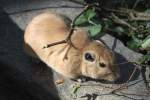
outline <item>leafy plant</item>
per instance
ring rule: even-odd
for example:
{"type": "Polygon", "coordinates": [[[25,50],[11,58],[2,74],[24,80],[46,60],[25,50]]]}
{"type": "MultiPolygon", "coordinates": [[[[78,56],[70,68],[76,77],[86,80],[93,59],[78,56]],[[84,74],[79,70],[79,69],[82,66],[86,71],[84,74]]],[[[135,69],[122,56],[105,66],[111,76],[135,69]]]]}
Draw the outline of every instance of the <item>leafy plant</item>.
{"type": "Polygon", "coordinates": [[[80,87],[81,87],[79,83],[76,83],[72,85],[71,88],[71,97],[72,95],[75,99],[77,96],[77,92],[79,91],[80,87]]]}
{"type": "Polygon", "coordinates": [[[95,37],[96,36],[100,33],[102,29],[102,25],[100,23],[96,23],[99,22],[94,19],[98,19],[96,17],[96,13],[95,8],[90,8],[92,9],[89,9],[82,15],[76,20],[75,25],[80,26],[87,26],[88,24],[88,30],[91,37],[95,37]]]}
{"type": "MultiPolygon", "coordinates": [[[[85,27],[85,25],[88,29],[89,35],[90,33],[91,38],[96,38],[102,35],[106,32],[108,32],[109,34],[112,34],[112,32],[119,37],[123,37],[124,39],[122,40],[125,44],[126,45],[131,49],[135,51],[139,52],[143,50],[145,51],[144,56],[140,62],[144,63],[145,62],[149,60],[149,57],[150,55],[148,50],[150,50],[150,22],[146,21],[130,21],[130,20],[127,14],[123,15],[122,12],[118,17],[120,24],[118,24],[117,20],[116,22],[112,21],[114,20],[114,16],[112,15],[106,14],[106,16],[100,19],[97,14],[98,14],[97,11],[96,7],[92,7],[86,11],[76,20],[75,25],[77,26],[81,26],[85,27]],[[125,40],[127,36],[127,38],[129,39],[125,40]],[[109,30],[111,32],[109,33],[109,30]],[[124,20],[125,18],[125,22],[124,20]],[[104,20],[101,20],[102,19],[104,20]]],[[[150,14],[150,10],[149,8],[145,10],[145,8],[143,8],[143,13],[148,14],[150,14]]],[[[124,13],[126,11],[125,9],[124,13]]]]}
{"type": "Polygon", "coordinates": [[[143,44],[142,42],[141,46],[143,49],[147,49],[150,48],[150,35],[149,35],[143,40],[143,44]]]}
{"type": "Polygon", "coordinates": [[[148,53],[141,58],[139,59],[139,63],[143,63],[148,62],[150,61],[150,52],[148,53]]]}
{"type": "Polygon", "coordinates": [[[88,9],[86,12],[85,11],[83,15],[82,15],[76,20],[75,25],[80,26],[85,26],[85,24],[90,23],[94,24],[93,23],[91,20],[95,17],[96,14],[95,9],[96,8],[90,8],[92,9],[88,9]]]}
{"type": "Polygon", "coordinates": [[[90,26],[89,28],[89,32],[91,37],[96,37],[94,36],[98,35],[98,33],[100,33],[102,29],[102,28],[101,24],[97,24],[99,25],[90,26]]]}

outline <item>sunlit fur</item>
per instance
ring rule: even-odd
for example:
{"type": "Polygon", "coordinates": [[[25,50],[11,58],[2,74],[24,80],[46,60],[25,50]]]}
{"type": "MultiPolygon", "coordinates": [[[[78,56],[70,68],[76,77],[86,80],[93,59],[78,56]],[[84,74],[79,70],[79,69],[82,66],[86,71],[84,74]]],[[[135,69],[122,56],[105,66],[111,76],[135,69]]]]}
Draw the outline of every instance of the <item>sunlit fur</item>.
{"type": "Polygon", "coordinates": [[[49,13],[40,14],[34,18],[33,19],[28,25],[25,31],[24,39],[25,43],[25,51],[31,56],[39,58],[41,60],[54,70],[59,73],[69,78],[76,78],[79,76],[85,76],[90,77],[96,79],[104,79],[108,80],[113,81],[118,78],[118,67],[114,65],[115,63],[114,56],[111,50],[108,49],[103,43],[92,40],[89,37],[88,32],[81,28],[76,28],[72,37],[71,36],[71,40],[73,44],[76,48],[71,47],[68,52],[68,49],[70,45],[66,43],[57,45],[44,49],[43,48],[45,45],[57,42],[63,40],[68,36],[70,28],[69,24],[69,20],[67,20],[67,24],[63,17],[57,14],[49,12],[49,13]],[[95,57],[96,57],[94,62],[90,62],[86,60],[85,61],[84,55],[87,51],[95,55],[95,57]],[[103,69],[98,63],[102,62],[107,65],[103,69]],[[67,54],[67,58],[65,60],[64,58],[65,54],[67,54]]]}
{"type": "Polygon", "coordinates": [[[91,41],[89,44],[89,45],[86,46],[83,51],[84,51],[82,55],[83,59],[82,57],[82,71],[83,75],[85,75],[91,77],[95,79],[103,79],[107,80],[112,81],[116,80],[119,76],[118,66],[114,65],[116,64],[115,60],[114,55],[111,50],[110,50],[103,44],[99,42],[95,41],[91,41]],[[84,55],[87,51],[88,52],[94,55],[95,55],[95,60],[94,62],[90,62],[85,59],[84,56],[84,55]],[[105,67],[101,67],[100,64],[100,63],[104,63],[105,65],[105,67]]]}

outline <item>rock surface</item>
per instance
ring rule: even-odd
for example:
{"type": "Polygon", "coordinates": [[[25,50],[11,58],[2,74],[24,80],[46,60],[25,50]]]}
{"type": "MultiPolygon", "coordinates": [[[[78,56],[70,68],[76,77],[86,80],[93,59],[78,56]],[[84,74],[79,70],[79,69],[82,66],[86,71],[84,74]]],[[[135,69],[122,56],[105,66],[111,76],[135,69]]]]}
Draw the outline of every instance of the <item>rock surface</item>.
{"type": "MultiPolygon", "coordinates": [[[[22,97],[26,100],[34,99],[35,100],[54,100],[58,99],[65,100],[70,100],[74,99],[79,100],[129,100],[132,98],[148,100],[149,98],[145,96],[126,95],[130,97],[120,96],[107,94],[113,89],[106,88],[106,86],[117,88],[119,83],[123,83],[123,82],[127,81],[135,66],[130,63],[124,64],[119,66],[121,70],[121,77],[117,84],[106,84],[89,80],[88,82],[82,83],[76,94],[72,94],[72,90],[73,90],[72,86],[79,83],[66,79],[65,79],[63,84],[59,85],[55,85],[55,81],[63,78],[62,76],[56,73],[49,68],[45,64],[39,63],[33,63],[31,58],[26,55],[23,50],[23,36],[24,30],[26,26],[32,18],[40,13],[47,11],[54,11],[65,15],[72,19],[80,12],[82,8],[81,6],[65,0],[23,0],[25,1],[13,0],[15,1],[8,0],[8,2],[4,1],[1,1],[0,16],[0,55],[1,53],[0,59],[0,63],[2,67],[0,67],[1,75],[3,77],[1,81],[1,86],[7,87],[6,83],[11,87],[12,87],[12,91],[17,89],[17,93],[21,95],[21,96],[18,96],[14,93],[4,93],[0,90],[0,100],[10,100],[13,96],[14,100],[18,100],[22,97]],[[8,95],[8,97],[3,95],[4,94],[8,95]],[[30,10],[32,9],[39,9],[37,10],[30,10]],[[9,94],[13,95],[9,97],[9,94]]],[[[134,52],[123,45],[121,41],[107,34],[101,38],[111,49],[115,51],[118,63],[129,61],[137,61],[142,55],[138,53],[134,52]]],[[[139,82],[139,83],[128,88],[123,90],[123,92],[136,94],[141,94],[145,91],[145,87],[143,82],[139,82]]],[[[130,83],[134,83],[142,79],[140,75],[138,70],[130,83]]],[[[7,88],[8,90],[7,92],[11,89],[7,88]]]]}

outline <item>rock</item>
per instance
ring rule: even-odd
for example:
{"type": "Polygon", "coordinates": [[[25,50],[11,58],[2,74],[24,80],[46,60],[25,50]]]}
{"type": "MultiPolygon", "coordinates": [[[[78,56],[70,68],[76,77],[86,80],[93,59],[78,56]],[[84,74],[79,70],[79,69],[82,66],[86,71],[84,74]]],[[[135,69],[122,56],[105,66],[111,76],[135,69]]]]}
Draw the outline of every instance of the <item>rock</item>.
{"type": "MultiPolygon", "coordinates": [[[[132,95],[132,96],[128,95],[129,98],[122,96],[113,95],[108,94],[112,89],[105,87],[110,87],[117,88],[119,83],[123,83],[127,81],[132,72],[135,67],[134,65],[130,63],[119,65],[121,72],[121,77],[119,81],[118,79],[118,84],[106,84],[90,80],[84,83],[82,83],[77,92],[73,94],[71,93],[73,89],[72,87],[76,82],[65,78],[64,83],[57,85],[55,83],[55,81],[64,78],[54,71],[53,71],[43,63],[33,63],[31,58],[26,55],[23,50],[23,36],[24,30],[26,26],[32,18],[40,13],[47,11],[53,11],[64,14],[72,19],[81,11],[81,6],[65,0],[32,0],[34,1],[29,0],[19,1],[13,2],[10,0],[10,3],[2,2],[4,3],[0,9],[0,15],[4,15],[0,17],[1,24],[0,22],[0,54],[1,54],[0,58],[0,62],[2,62],[2,67],[0,69],[4,73],[0,74],[4,77],[4,80],[10,80],[15,82],[15,88],[18,88],[21,92],[28,100],[32,99],[39,100],[54,100],[58,99],[65,100],[70,100],[74,99],[81,100],[127,100],[131,98],[140,98],[146,100],[149,98],[145,96],[136,96],[132,95]],[[31,98],[27,98],[29,94],[31,98]],[[46,10],[42,8],[47,7],[46,10]],[[32,9],[39,9],[37,10],[30,10],[32,9]]],[[[107,34],[101,38],[111,49],[115,51],[115,54],[117,58],[117,62],[120,63],[130,61],[135,61],[139,59],[142,55],[131,50],[124,46],[121,41],[107,34]]],[[[127,89],[124,89],[124,92],[130,93],[131,92],[135,94],[138,93],[142,93],[146,90],[143,82],[139,82],[139,83],[127,89]]],[[[135,74],[129,84],[139,81],[141,78],[138,70],[135,74]]],[[[6,83],[4,81],[3,85],[6,83]]]]}

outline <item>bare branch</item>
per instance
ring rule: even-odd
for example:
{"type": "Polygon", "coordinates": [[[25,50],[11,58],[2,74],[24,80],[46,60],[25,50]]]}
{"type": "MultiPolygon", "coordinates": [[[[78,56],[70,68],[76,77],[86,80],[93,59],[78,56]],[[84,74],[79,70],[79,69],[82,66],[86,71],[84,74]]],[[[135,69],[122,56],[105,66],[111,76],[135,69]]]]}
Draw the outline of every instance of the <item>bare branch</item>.
{"type": "Polygon", "coordinates": [[[72,34],[73,35],[75,28],[74,29],[75,25],[75,21],[87,10],[88,10],[89,6],[85,6],[85,9],[84,7],[83,11],[80,12],[74,19],[71,24],[71,27],[68,35],[66,39],[53,43],[49,44],[48,45],[43,47],[44,48],[48,48],[52,46],[58,45],[59,44],[68,43],[74,47],[75,49],[76,47],[72,44],[71,39],[72,34]]]}
{"type": "Polygon", "coordinates": [[[116,16],[114,13],[111,13],[111,14],[113,18],[112,20],[116,23],[121,24],[128,27],[134,31],[136,30],[136,28],[130,25],[130,24],[116,16]]]}

